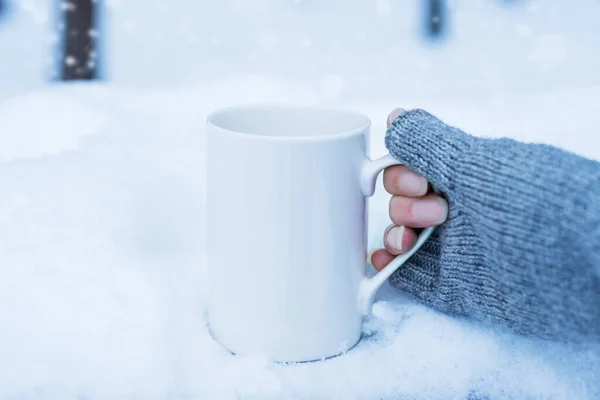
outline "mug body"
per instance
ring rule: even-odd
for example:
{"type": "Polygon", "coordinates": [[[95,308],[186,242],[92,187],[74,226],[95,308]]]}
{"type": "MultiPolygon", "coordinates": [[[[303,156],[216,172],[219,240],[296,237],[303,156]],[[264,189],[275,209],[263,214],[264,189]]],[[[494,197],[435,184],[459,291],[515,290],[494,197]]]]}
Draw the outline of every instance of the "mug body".
{"type": "Polygon", "coordinates": [[[213,113],[207,119],[208,151],[207,199],[209,294],[208,316],[211,333],[216,341],[231,352],[242,355],[262,355],[274,361],[291,362],[319,360],[343,353],[360,341],[362,316],[359,307],[359,284],[365,273],[366,259],[366,206],[360,183],[361,168],[366,158],[370,122],[367,117],[353,112],[319,107],[257,105],[224,109],[213,113]]]}

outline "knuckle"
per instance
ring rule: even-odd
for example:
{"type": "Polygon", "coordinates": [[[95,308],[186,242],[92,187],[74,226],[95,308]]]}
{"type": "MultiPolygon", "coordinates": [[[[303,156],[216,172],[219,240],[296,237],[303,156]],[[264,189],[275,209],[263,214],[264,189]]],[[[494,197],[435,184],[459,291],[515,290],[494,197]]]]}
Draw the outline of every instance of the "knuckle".
{"type": "Polygon", "coordinates": [[[404,173],[407,168],[402,165],[395,165],[387,168],[384,172],[384,187],[387,192],[391,194],[399,194],[399,178],[402,173],[404,173]]]}
{"type": "Polygon", "coordinates": [[[393,223],[397,225],[404,225],[411,221],[410,210],[410,205],[413,200],[402,196],[392,196],[389,206],[389,215],[393,223]]]}

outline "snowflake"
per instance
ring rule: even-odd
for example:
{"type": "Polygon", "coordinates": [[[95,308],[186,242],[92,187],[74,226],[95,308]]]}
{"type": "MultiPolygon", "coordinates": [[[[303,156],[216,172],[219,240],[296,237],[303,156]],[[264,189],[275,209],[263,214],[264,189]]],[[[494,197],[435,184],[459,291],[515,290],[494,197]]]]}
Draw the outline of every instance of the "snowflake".
{"type": "Polygon", "coordinates": [[[60,7],[61,10],[66,11],[74,11],[76,10],[76,6],[74,3],[70,2],[61,2],[60,7]]]}
{"type": "Polygon", "coordinates": [[[77,65],[78,61],[76,57],[69,55],[65,57],[65,65],[69,66],[70,67],[77,65]]]}

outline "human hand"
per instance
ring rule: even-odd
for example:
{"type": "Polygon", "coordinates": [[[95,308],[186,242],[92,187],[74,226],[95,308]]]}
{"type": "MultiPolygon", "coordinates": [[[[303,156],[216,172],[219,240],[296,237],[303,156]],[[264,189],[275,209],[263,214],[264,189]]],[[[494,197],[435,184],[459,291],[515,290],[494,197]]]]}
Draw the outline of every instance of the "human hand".
{"type": "MultiPolygon", "coordinates": [[[[415,228],[422,228],[440,225],[446,220],[448,213],[448,205],[445,199],[431,191],[431,187],[425,178],[403,165],[395,165],[384,169],[384,186],[386,191],[392,195],[389,208],[390,217],[393,223],[384,231],[384,249],[378,249],[371,254],[370,262],[377,270],[381,270],[397,255],[404,253],[413,247],[417,238],[415,228]]],[[[405,110],[398,108],[390,113],[387,120],[387,126],[405,110]]]]}

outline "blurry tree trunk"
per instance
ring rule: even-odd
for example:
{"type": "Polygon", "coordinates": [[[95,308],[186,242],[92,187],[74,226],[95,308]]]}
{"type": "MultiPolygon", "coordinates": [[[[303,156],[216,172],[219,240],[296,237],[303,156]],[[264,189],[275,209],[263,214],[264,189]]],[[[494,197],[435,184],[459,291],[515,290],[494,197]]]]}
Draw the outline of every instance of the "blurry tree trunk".
{"type": "Polygon", "coordinates": [[[427,35],[433,38],[442,36],[444,28],[445,18],[445,13],[444,15],[445,7],[445,0],[426,0],[426,27],[427,35]]]}
{"type": "Polygon", "coordinates": [[[61,75],[62,80],[91,80],[97,78],[97,66],[98,56],[95,45],[96,31],[97,3],[101,0],[70,0],[72,1],[62,3],[64,23],[63,40],[62,68],[61,75]]]}

